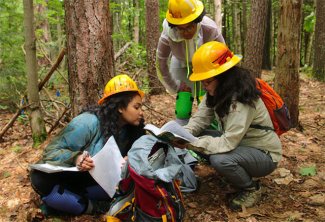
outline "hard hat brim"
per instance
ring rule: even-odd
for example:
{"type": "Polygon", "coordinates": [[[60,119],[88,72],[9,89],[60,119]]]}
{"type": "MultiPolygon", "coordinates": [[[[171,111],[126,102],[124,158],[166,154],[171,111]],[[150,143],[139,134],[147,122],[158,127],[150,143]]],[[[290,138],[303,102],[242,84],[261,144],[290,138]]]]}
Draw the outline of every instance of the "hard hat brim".
{"type": "Polygon", "coordinates": [[[215,69],[211,70],[207,72],[196,73],[192,73],[189,78],[190,81],[201,81],[215,76],[221,74],[226,71],[233,67],[241,61],[242,57],[241,55],[234,55],[230,60],[219,67],[215,69]]]}
{"type": "Polygon", "coordinates": [[[114,93],[112,93],[108,95],[103,96],[98,102],[99,105],[102,105],[104,101],[104,100],[113,95],[118,93],[125,92],[129,92],[131,91],[138,92],[141,98],[143,98],[145,94],[142,90],[124,90],[126,91],[121,91],[114,93]]]}
{"type": "Polygon", "coordinates": [[[189,23],[193,21],[201,15],[204,9],[204,6],[202,2],[200,1],[198,1],[198,3],[196,11],[190,15],[186,17],[182,18],[176,18],[172,17],[172,16],[168,9],[166,13],[166,20],[170,23],[174,25],[183,25],[189,23]]]}

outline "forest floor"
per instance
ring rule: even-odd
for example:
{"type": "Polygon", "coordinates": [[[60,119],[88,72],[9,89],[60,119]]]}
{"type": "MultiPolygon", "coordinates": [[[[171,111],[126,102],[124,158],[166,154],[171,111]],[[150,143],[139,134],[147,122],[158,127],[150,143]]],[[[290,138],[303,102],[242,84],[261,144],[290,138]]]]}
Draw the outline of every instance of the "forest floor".
{"type": "MultiPolygon", "coordinates": [[[[300,99],[300,127],[289,131],[281,136],[283,147],[283,158],[279,165],[277,170],[270,175],[261,179],[265,192],[257,206],[237,212],[232,211],[227,207],[228,191],[219,186],[220,177],[211,167],[203,163],[199,164],[195,170],[200,179],[201,185],[198,191],[183,195],[187,212],[184,222],[241,221],[251,222],[262,221],[325,221],[325,84],[314,81],[304,76],[301,78],[300,99]]],[[[40,200],[31,187],[28,176],[28,165],[37,161],[40,157],[43,149],[48,141],[37,148],[32,147],[31,133],[28,122],[22,119],[21,121],[16,121],[14,125],[4,136],[4,141],[0,143],[0,160],[1,164],[0,173],[0,221],[54,221],[105,221],[104,215],[98,216],[85,215],[77,217],[42,217],[38,207],[40,200]]],[[[173,117],[174,113],[174,97],[169,95],[159,95],[146,98],[145,113],[146,121],[160,126],[173,117]]],[[[0,128],[1,130],[14,114],[1,112],[0,117],[0,128]]],[[[262,76],[265,80],[272,77],[269,73],[262,76]]]]}

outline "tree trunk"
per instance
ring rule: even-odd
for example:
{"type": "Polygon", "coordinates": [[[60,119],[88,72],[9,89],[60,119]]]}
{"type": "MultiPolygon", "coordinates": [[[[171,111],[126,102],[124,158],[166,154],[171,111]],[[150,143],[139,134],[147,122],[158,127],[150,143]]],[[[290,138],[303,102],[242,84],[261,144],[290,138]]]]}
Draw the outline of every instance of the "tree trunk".
{"type": "Polygon", "coordinates": [[[72,107],[72,112],[75,117],[82,109],[91,104],[97,103],[98,99],[102,96],[103,89],[108,80],[114,76],[114,72],[113,49],[111,35],[111,26],[109,12],[109,0],[100,0],[95,2],[91,1],[65,1],[65,18],[67,41],[68,69],[69,79],[69,90],[72,107]]]}
{"type": "Polygon", "coordinates": [[[273,24],[272,26],[273,42],[272,52],[273,56],[272,62],[273,66],[277,66],[277,42],[276,42],[278,31],[278,27],[279,9],[277,8],[272,10],[272,18],[273,24]]]}
{"type": "Polygon", "coordinates": [[[158,80],[155,63],[157,45],[159,38],[160,34],[159,29],[159,1],[155,0],[146,0],[146,44],[147,54],[148,74],[149,86],[151,90],[151,94],[157,94],[162,92],[163,88],[159,80],[158,80]]]}
{"type": "Polygon", "coordinates": [[[264,41],[266,26],[267,5],[267,1],[263,0],[264,1],[258,0],[251,0],[251,9],[248,30],[246,37],[245,46],[245,55],[243,65],[246,68],[250,69],[255,77],[260,77],[261,73],[263,53],[264,41]]]}
{"type": "MultiPolygon", "coordinates": [[[[228,23],[228,14],[227,9],[228,8],[224,7],[224,13],[222,17],[222,27],[223,27],[222,31],[222,35],[227,45],[231,44],[230,43],[229,38],[228,40],[227,29],[229,28],[228,23]]],[[[227,0],[224,0],[224,5],[228,4],[227,3],[227,0]]]]}
{"type": "Polygon", "coordinates": [[[27,81],[27,91],[30,115],[30,121],[32,132],[32,136],[35,147],[46,139],[46,131],[44,122],[40,107],[40,101],[38,87],[37,60],[36,62],[36,41],[33,22],[34,17],[33,4],[33,0],[23,0],[24,13],[25,45],[26,56],[25,57],[26,61],[27,81]]]}
{"type": "Polygon", "coordinates": [[[133,33],[134,38],[133,38],[135,43],[138,44],[139,42],[139,0],[134,0],[135,13],[134,18],[134,35],[133,33]]]}
{"type": "Polygon", "coordinates": [[[280,95],[283,98],[289,109],[293,125],[295,128],[298,124],[299,111],[298,107],[299,103],[299,88],[300,84],[299,77],[300,53],[300,35],[301,29],[300,25],[302,17],[302,0],[281,0],[280,12],[280,16],[278,36],[278,56],[276,72],[275,79],[275,89],[280,95]]]}
{"type": "Polygon", "coordinates": [[[325,28],[325,5],[323,0],[316,0],[316,19],[315,32],[314,57],[313,76],[317,79],[321,81],[325,81],[325,28]]]}
{"type": "Polygon", "coordinates": [[[39,3],[36,5],[37,17],[38,18],[36,29],[41,30],[41,34],[38,39],[38,49],[42,49],[39,51],[41,51],[43,55],[38,59],[38,65],[41,67],[51,66],[50,61],[45,57],[51,58],[51,52],[49,48],[47,47],[47,43],[52,41],[50,29],[48,20],[47,19],[48,8],[43,4],[39,3]]]}
{"type": "Polygon", "coordinates": [[[241,19],[242,27],[241,42],[242,54],[245,55],[245,49],[244,45],[246,37],[247,29],[247,0],[243,0],[242,3],[242,14],[241,19]]]}
{"type": "Polygon", "coordinates": [[[272,23],[272,4],[271,0],[267,0],[268,7],[266,19],[266,30],[264,44],[262,66],[263,69],[270,70],[272,69],[270,52],[271,46],[272,36],[271,38],[272,32],[271,33],[272,23]]]}
{"type": "Polygon", "coordinates": [[[221,32],[222,30],[222,0],[214,0],[215,16],[215,21],[217,25],[221,32]]]}
{"type": "Polygon", "coordinates": [[[240,10],[239,3],[234,2],[232,3],[233,21],[233,36],[234,44],[233,51],[237,54],[242,54],[241,45],[241,41],[240,24],[240,10]]]}

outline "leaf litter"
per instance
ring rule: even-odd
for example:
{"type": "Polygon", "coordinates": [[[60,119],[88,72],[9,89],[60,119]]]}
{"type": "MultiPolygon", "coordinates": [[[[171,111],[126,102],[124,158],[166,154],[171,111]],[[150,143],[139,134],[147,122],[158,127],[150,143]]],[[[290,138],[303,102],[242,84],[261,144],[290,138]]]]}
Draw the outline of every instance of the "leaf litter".
{"type": "MultiPolygon", "coordinates": [[[[260,180],[265,188],[262,199],[255,207],[236,212],[230,210],[227,206],[230,190],[220,185],[221,178],[215,170],[205,163],[200,163],[195,169],[200,181],[200,187],[198,191],[188,194],[184,194],[184,199],[187,210],[184,222],[243,221],[247,222],[268,221],[322,221],[325,217],[325,162],[325,100],[324,92],[325,84],[302,77],[300,93],[300,130],[293,129],[281,136],[283,147],[283,159],[279,164],[278,169],[270,175],[260,180]]],[[[2,186],[0,188],[0,221],[72,221],[105,221],[105,216],[94,216],[88,215],[65,217],[51,217],[45,218],[38,207],[41,201],[30,185],[28,174],[28,165],[37,161],[41,156],[42,152],[48,141],[37,148],[32,148],[31,132],[28,125],[17,121],[4,137],[4,141],[0,145],[0,155],[1,161],[0,178],[2,186]]],[[[144,108],[146,121],[160,126],[173,118],[175,96],[165,94],[147,97],[144,108]]],[[[0,128],[2,129],[9,120],[13,114],[1,112],[0,117],[0,128]]]]}

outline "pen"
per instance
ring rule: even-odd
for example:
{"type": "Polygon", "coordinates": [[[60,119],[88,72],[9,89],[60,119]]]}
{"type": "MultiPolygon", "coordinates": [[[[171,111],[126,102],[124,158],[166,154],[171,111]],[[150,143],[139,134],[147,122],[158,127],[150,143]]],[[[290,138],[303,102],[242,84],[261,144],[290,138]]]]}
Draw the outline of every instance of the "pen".
{"type": "Polygon", "coordinates": [[[81,169],[82,165],[82,164],[87,157],[89,156],[89,152],[85,150],[84,150],[82,154],[82,158],[81,161],[77,164],[77,168],[80,169],[81,169]]]}

